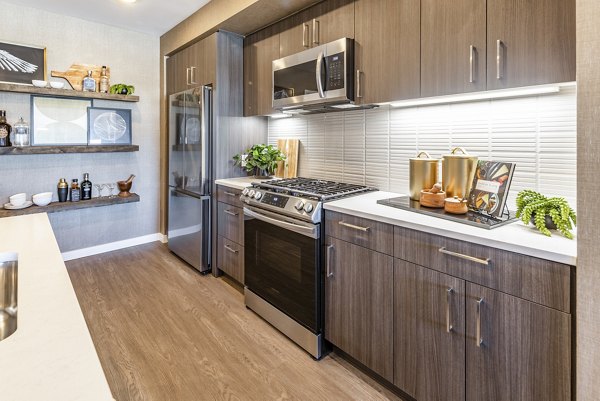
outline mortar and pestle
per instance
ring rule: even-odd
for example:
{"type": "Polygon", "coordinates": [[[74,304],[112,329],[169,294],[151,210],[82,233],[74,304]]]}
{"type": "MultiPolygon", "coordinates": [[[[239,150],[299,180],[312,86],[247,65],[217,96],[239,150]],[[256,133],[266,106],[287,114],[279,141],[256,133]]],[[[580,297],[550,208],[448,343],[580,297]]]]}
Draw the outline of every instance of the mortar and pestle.
{"type": "Polygon", "coordinates": [[[131,174],[129,178],[127,180],[123,181],[118,181],[117,183],[120,191],[118,195],[120,197],[126,198],[127,197],[131,196],[131,193],[128,191],[130,190],[132,186],[133,180],[135,177],[135,175],[131,174]]]}

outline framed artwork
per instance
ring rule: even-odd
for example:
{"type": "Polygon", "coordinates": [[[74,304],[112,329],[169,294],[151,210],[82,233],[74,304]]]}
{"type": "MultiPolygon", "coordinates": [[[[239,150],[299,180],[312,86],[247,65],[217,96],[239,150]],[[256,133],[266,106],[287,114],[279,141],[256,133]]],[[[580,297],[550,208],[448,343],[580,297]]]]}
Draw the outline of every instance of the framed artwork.
{"type": "Polygon", "coordinates": [[[37,146],[46,145],[87,145],[88,141],[88,108],[92,106],[92,99],[58,98],[52,97],[31,95],[31,123],[32,145],[37,146]]]}
{"type": "Polygon", "coordinates": [[[32,85],[32,80],[46,80],[46,48],[37,46],[26,45],[7,42],[0,42],[0,82],[27,85],[32,85]]]}
{"type": "Polygon", "coordinates": [[[131,110],[127,109],[88,107],[87,111],[88,123],[88,145],[126,144],[132,144],[131,121],[131,110]]]}

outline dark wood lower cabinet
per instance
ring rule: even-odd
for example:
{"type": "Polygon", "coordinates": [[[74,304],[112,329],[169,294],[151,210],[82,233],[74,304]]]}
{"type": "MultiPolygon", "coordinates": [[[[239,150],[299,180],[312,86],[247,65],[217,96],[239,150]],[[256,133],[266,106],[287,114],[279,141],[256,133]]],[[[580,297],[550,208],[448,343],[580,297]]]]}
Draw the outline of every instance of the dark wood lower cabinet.
{"type": "Polygon", "coordinates": [[[467,282],[466,289],[466,324],[467,328],[466,343],[466,401],[571,401],[571,315],[484,287],[467,282]]]}
{"type": "Polygon", "coordinates": [[[325,338],[333,344],[390,382],[393,380],[393,258],[389,256],[337,239],[327,237],[326,245],[331,247],[329,251],[330,257],[327,268],[330,274],[326,279],[325,296],[325,338]]]}

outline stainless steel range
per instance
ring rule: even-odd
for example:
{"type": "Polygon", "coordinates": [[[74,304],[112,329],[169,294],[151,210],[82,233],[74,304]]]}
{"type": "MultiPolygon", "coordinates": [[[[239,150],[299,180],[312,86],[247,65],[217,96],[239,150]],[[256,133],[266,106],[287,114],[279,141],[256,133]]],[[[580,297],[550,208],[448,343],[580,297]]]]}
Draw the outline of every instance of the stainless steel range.
{"type": "Polygon", "coordinates": [[[245,304],[318,359],[322,356],[323,306],[324,279],[323,264],[323,202],[374,190],[366,186],[303,178],[295,178],[254,183],[252,187],[244,190],[241,199],[244,203],[245,261],[245,304]]]}

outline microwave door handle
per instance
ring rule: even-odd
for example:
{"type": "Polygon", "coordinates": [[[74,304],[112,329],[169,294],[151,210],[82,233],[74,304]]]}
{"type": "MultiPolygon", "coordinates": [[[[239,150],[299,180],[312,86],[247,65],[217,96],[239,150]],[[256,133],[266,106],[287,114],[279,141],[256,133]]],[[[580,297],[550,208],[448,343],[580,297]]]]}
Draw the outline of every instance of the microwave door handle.
{"type": "Polygon", "coordinates": [[[325,98],[325,97],[322,80],[322,69],[324,57],[324,53],[321,51],[318,56],[316,63],[316,80],[318,91],[320,98],[325,98]]]}

